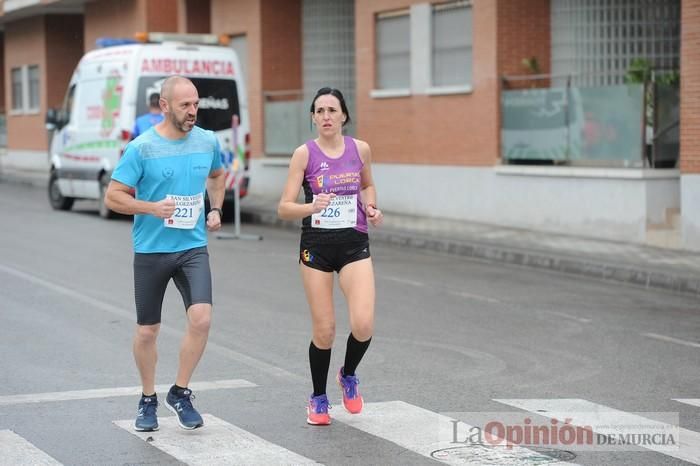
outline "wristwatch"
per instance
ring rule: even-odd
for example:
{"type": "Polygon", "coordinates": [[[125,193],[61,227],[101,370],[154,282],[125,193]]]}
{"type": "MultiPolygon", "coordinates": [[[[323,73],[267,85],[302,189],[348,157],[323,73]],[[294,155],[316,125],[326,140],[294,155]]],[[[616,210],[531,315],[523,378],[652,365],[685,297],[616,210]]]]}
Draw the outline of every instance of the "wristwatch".
{"type": "Polygon", "coordinates": [[[215,211],[219,213],[220,218],[223,218],[223,212],[221,208],[212,207],[211,209],[210,207],[210,212],[215,211]]]}

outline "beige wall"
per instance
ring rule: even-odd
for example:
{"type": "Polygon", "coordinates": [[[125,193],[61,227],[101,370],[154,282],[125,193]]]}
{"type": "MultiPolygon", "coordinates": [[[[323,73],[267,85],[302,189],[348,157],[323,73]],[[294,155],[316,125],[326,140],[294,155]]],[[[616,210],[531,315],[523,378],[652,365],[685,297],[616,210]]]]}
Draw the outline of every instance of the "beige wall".
{"type": "Polygon", "coordinates": [[[99,0],[85,4],[84,22],[84,40],[85,52],[96,48],[95,43],[96,39],[102,37],[110,37],[133,38],[136,32],[178,32],[180,4],[179,0],[99,0]]]}
{"type": "Polygon", "coordinates": [[[44,122],[44,114],[46,107],[46,94],[45,89],[46,81],[45,16],[38,16],[5,24],[5,81],[7,85],[5,89],[5,99],[7,103],[7,146],[13,149],[36,150],[47,150],[47,137],[44,122]],[[41,91],[40,110],[39,114],[23,115],[12,115],[10,109],[12,105],[11,69],[22,65],[38,65],[40,69],[40,87],[41,91]]]}
{"type": "Polygon", "coordinates": [[[263,0],[262,5],[262,89],[266,91],[302,89],[302,60],[301,39],[302,35],[301,0],[263,0]]]}
{"type": "Polygon", "coordinates": [[[251,123],[251,157],[262,157],[264,148],[263,141],[264,127],[262,93],[262,64],[261,13],[260,0],[211,0],[211,31],[215,34],[239,35],[245,34],[247,38],[248,54],[248,80],[247,84],[249,111],[251,123]]]}
{"type": "Polygon", "coordinates": [[[499,93],[496,50],[497,39],[496,0],[473,0],[473,92],[467,95],[429,96],[418,95],[408,97],[381,99],[371,98],[369,94],[374,87],[375,77],[375,14],[408,7],[413,4],[425,3],[425,0],[356,0],[356,64],[358,137],[368,141],[372,147],[374,162],[443,165],[467,165],[476,166],[493,165],[498,159],[499,137],[498,105],[499,93]]]}
{"type": "Polygon", "coordinates": [[[59,107],[62,103],[73,71],[82,56],[84,48],[83,39],[83,15],[53,15],[46,17],[46,58],[47,64],[46,69],[52,79],[46,79],[46,108],[59,107]]]}
{"type": "Polygon", "coordinates": [[[147,31],[146,0],[98,0],[98,1],[86,3],[84,17],[85,22],[84,45],[85,51],[96,49],[95,42],[98,37],[125,37],[132,38],[135,32],[147,31]]]}
{"type": "MultiPolygon", "coordinates": [[[[178,32],[178,0],[141,0],[145,1],[146,15],[146,31],[153,32],[178,32]]],[[[208,8],[207,2],[203,0],[199,0],[202,8],[208,8]]]]}
{"type": "Polygon", "coordinates": [[[178,0],[178,7],[180,12],[178,20],[178,32],[187,33],[209,33],[211,30],[211,0],[178,0]]]}

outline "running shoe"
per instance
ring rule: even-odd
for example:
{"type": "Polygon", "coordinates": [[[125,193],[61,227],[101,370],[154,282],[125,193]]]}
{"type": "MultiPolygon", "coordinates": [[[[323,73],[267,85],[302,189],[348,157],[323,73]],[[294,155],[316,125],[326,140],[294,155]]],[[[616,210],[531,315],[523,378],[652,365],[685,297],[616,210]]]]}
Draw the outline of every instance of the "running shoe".
{"type": "Polygon", "coordinates": [[[343,367],[341,367],[337,376],[337,381],[343,392],[343,404],[345,409],[352,414],[357,414],[361,412],[363,407],[363,399],[358,390],[359,380],[356,376],[343,376],[343,367]]]}
{"type": "Polygon", "coordinates": [[[178,423],[181,428],[188,430],[196,429],[204,424],[202,417],[193,406],[191,400],[195,398],[190,389],[186,389],[178,393],[168,392],[165,403],[166,407],[177,415],[178,423]]]}
{"type": "Polygon", "coordinates": [[[156,396],[142,396],[139,402],[137,417],[134,424],[135,431],[155,431],[159,429],[157,417],[157,410],[158,402],[156,396]]]}
{"type": "Polygon", "coordinates": [[[319,395],[314,397],[312,393],[309,399],[309,402],[307,408],[307,423],[313,425],[328,425],[331,423],[331,419],[328,413],[329,407],[329,403],[326,394],[319,395]]]}

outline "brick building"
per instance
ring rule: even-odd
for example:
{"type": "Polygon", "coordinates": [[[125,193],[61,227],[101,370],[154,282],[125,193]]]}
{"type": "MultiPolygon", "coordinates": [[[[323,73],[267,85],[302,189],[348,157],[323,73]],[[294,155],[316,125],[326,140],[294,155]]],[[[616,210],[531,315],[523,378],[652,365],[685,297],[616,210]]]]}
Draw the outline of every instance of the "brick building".
{"type": "MultiPolygon", "coordinates": [[[[131,37],[138,31],[227,34],[242,60],[247,76],[252,141],[251,193],[276,203],[285,177],[289,153],[311,133],[307,114],[310,99],[317,88],[328,84],[345,92],[354,122],[348,131],[371,144],[380,202],[386,211],[464,220],[638,242],[700,250],[700,152],[698,148],[700,92],[699,61],[700,5],[690,0],[650,0],[643,9],[636,2],[567,0],[0,0],[2,30],[0,104],[6,117],[8,159],[20,166],[47,160],[44,114],[61,103],[73,67],[85,51],[93,49],[98,36],[131,37]],[[594,157],[579,156],[571,128],[584,135],[583,146],[598,137],[601,130],[623,148],[623,123],[591,121],[585,105],[579,116],[567,109],[565,156],[507,158],[504,99],[553,98],[548,89],[572,87],[566,94],[566,108],[574,106],[573,95],[589,95],[591,87],[605,88],[587,100],[600,107],[601,95],[622,85],[622,75],[638,57],[648,61],[656,69],[680,69],[680,112],[678,161],[661,168],[645,155],[643,124],[631,155],[614,154],[610,146],[594,157]]],[[[530,139],[560,138],[561,128],[551,129],[530,139]]],[[[618,110],[613,106],[604,111],[613,116],[618,110]]]]}

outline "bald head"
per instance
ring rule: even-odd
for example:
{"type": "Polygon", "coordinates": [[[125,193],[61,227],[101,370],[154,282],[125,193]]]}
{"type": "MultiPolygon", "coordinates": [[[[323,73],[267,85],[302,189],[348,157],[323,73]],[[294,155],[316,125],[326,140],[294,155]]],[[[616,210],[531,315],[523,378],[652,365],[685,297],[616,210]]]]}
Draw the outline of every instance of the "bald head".
{"type": "Polygon", "coordinates": [[[187,78],[178,75],[169,77],[162,83],[160,97],[170,102],[180,88],[187,87],[191,87],[196,89],[193,83],[187,78]]]}
{"type": "Polygon", "coordinates": [[[179,137],[192,130],[195,124],[199,102],[199,98],[197,90],[193,83],[187,78],[180,76],[171,76],[164,81],[161,88],[160,101],[160,107],[165,118],[160,127],[175,137],[179,137]]]}

